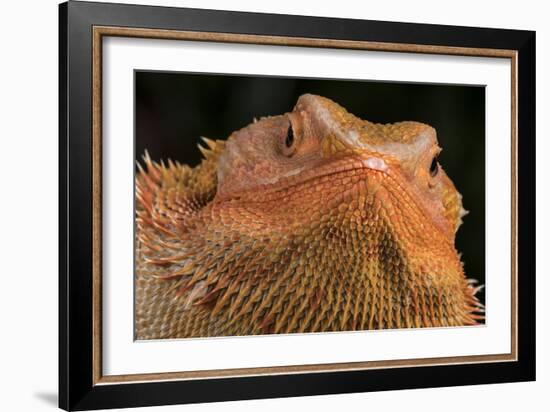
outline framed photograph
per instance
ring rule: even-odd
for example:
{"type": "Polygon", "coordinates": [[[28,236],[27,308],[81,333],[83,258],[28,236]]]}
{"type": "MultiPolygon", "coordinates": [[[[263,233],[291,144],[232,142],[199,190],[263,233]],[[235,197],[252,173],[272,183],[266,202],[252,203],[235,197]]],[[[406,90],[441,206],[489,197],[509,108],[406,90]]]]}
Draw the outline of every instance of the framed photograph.
{"type": "Polygon", "coordinates": [[[535,32],[523,31],[69,1],[60,5],[60,149],[59,400],[61,409],[79,410],[535,380],[535,32]]]}

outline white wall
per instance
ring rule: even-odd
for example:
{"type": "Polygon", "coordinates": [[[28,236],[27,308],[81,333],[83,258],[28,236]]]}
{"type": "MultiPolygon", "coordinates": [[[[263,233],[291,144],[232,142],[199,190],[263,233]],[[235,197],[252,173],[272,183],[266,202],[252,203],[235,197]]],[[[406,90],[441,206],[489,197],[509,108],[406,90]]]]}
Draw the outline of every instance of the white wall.
{"type": "MultiPolygon", "coordinates": [[[[0,328],[2,339],[0,354],[0,409],[12,411],[38,411],[55,408],[57,385],[57,0],[52,0],[1,2],[0,23],[1,60],[0,72],[0,328]]],[[[508,411],[525,409],[542,410],[548,407],[548,397],[544,390],[550,387],[550,365],[548,352],[550,323],[550,306],[545,296],[550,290],[547,275],[549,265],[544,261],[549,220],[542,210],[548,207],[547,177],[550,171],[545,157],[550,147],[547,137],[550,131],[546,120],[548,112],[550,30],[543,1],[532,0],[488,2],[465,0],[458,2],[408,0],[375,2],[340,0],[332,2],[284,0],[264,2],[251,0],[151,1],[146,3],[235,10],[477,26],[537,30],[537,95],[538,247],[537,274],[538,382],[529,383],[298,398],[167,407],[163,410],[207,411],[262,410],[351,410],[464,411],[470,409],[508,411]]]]}

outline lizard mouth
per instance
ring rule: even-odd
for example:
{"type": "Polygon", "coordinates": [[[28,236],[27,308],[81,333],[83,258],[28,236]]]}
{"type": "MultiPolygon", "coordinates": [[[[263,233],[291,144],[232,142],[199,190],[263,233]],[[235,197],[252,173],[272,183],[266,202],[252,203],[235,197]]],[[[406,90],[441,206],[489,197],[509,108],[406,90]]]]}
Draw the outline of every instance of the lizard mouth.
{"type": "Polygon", "coordinates": [[[368,154],[348,154],[336,159],[326,160],[322,160],[317,164],[309,168],[304,167],[291,170],[285,174],[272,179],[267,179],[262,182],[262,190],[269,192],[275,192],[309,184],[316,181],[328,182],[334,177],[355,172],[359,173],[369,171],[381,173],[386,175],[390,175],[390,167],[384,158],[375,154],[370,153],[368,154]]]}

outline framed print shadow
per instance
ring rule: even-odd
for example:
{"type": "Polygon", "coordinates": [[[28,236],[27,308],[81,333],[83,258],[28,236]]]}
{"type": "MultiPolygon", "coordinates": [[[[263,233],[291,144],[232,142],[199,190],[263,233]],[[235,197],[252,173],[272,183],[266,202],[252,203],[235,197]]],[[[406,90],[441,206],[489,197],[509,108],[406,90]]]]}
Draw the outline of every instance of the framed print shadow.
{"type": "Polygon", "coordinates": [[[59,407],[68,410],[81,410],[535,380],[535,32],[524,31],[82,2],[60,4],[60,88],[59,407]]]}

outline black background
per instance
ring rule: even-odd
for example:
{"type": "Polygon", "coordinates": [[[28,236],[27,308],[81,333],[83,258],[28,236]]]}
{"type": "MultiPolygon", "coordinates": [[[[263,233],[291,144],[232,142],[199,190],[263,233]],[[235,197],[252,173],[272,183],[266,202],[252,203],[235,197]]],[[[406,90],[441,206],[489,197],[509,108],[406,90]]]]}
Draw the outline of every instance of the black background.
{"type": "MultiPolygon", "coordinates": [[[[217,139],[226,139],[230,133],[247,125],[256,117],[281,114],[290,111],[301,94],[312,93],[330,98],[361,118],[378,123],[387,123],[410,120],[426,123],[436,128],[439,144],[443,149],[439,161],[462,195],[465,209],[469,211],[457,234],[456,245],[464,263],[467,277],[476,279],[483,285],[485,281],[485,88],[480,86],[442,85],[315,79],[304,79],[135,71],[136,113],[136,158],[140,159],[146,149],[154,160],[171,159],[195,166],[201,158],[197,145],[201,136],[217,139]]],[[[485,294],[483,290],[477,295],[483,303],[485,294]]]]}

